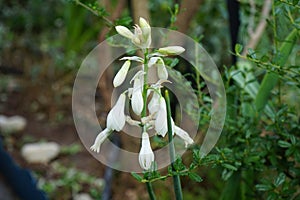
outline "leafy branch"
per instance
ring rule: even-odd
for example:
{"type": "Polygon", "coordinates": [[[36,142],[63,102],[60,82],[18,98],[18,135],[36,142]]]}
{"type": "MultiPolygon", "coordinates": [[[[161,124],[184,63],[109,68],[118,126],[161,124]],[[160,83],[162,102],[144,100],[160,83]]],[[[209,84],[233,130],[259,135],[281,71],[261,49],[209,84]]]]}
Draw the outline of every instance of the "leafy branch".
{"type": "Polygon", "coordinates": [[[100,7],[100,6],[97,1],[93,4],[86,4],[82,2],[79,0],[73,0],[76,4],[81,6],[93,13],[95,15],[102,18],[106,23],[109,27],[115,26],[114,25],[114,23],[106,17],[108,14],[105,9],[106,8],[100,7]]]}

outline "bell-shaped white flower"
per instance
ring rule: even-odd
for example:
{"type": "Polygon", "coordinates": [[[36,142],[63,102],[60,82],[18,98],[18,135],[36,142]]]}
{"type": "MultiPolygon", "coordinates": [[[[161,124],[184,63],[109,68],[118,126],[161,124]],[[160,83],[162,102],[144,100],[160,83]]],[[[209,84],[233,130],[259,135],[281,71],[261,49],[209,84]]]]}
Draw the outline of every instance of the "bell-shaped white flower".
{"type": "Polygon", "coordinates": [[[194,143],[193,139],[190,137],[188,133],[179,127],[175,125],[174,128],[176,129],[174,130],[176,135],[177,135],[182,139],[183,139],[185,143],[185,147],[189,147],[187,146],[190,145],[194,143]]]}
{"type": "Polygon", "coordinates": [[[143,132],[142,135],[142,141],[141,148],[139,154],[139,163],[142,169],[143,168],[144,170],[148,170],[152,167],[151,166],[154,161],[154,154],[151,148],[149,137],[149,135],[145,132],[143,132]]]}
{"type": "Polygon", "coordinates": [[[114,87],[117,87],[121,85],[124,81],[128,72],[129,68],[131,63],[130,60],[127,60],[122,66],[120,70],[118,72],[114,78],[113,83],[114,87]]]}
{"type": "Polygon", "coordinates": [[[132,39],[135,37],[134,35],[127,27],[123,26],[116,26],[115,28],[118,33],[123,36],[127,38],[132,39]]]}
{"type": "Polygon", "coordinates": [[[126,120],[125,114],[124,112],[126,97],[127,96],[123,93],[122,93],[119,98],[114,107],[112,108],[108,114],[107,119],[107,128],[111,130],[115,130],[118,131],[122,130],[125,124],[126,120]]]}
{"type": "Polygon", "coordinates": [[[158,62],[157,68],[157,72],[159,79],[163,80],[167,80],[168,78],[168,73],[163,60],[160,58],[160,60],[158,62]]]}
{"type": "Polygon", "coordinates": [[[183,47],[179,46],[167,46],[169,47],[159,48],[158,51],[160,53],[170,55],[178,55],[184,52],[186,50],[183,47]]]}
{"type": "Polygon", "coordinates": [[[168,73],[163,60],[161,57],[152,57],[149,59],[148,66],[149,68],[155,65],[157,66],[157,72],[159,79],[163,80],[167,80],[168,76],[168,73]]]}
{"type": "Polygon", "coordinates": [[[157,92],[161,92],[159,91],[154,91],[151,99],[149,103],[148,104],[148,109],[151,115],[152,114],[153,114],[159,111],[160,107],[160,97],[161,95],[157,92]]]}
{"type": "Polygon", "coordinates": [[[133,110],[135,114],[140,115],[143,109],[144,104],[143,99],[142,93],[143,91],[143,83],[144,85],[143,78],[143,73],[139,73],[138,71],[138,74],[132,79],[134,80],[132,94],[131,100],[131,104],[132,110],[133,110]]]}
{"type": "Polygon", "coordinates": [[[99,153],[100,151],[100,147],[101,145],[105,140],[111,133],[112,131],[107,128],[105,129],[97,135],[97,136],[94,143],[90,148],[91,150],[96,152],[99,153]]]}
{"type": "Polygon", "coordinates": [[[167,123],[167,113],[165,99],[162,97],[160,97],[159,102],[159,109],[157,113],[157,115],[155,121],[155,129],[158,135],[161,135],[163,137],[165,136],[168,130],[167,123]]]}

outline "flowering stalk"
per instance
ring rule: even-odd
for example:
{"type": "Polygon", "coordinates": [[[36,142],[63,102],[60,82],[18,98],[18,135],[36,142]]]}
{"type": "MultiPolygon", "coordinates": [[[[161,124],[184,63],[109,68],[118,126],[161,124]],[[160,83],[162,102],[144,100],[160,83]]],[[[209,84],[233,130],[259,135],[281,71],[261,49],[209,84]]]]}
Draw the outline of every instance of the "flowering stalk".
{"type": "MultiPolygon", "coordinates": [[[[130,39],[132,43],[143,51],[143,57],[135,56],[129,56],[119,59],[125,61],[121,68],[116,75],[113,81],[114,87],[119,87],[125,80],[132,62],[138,62],[143,67],[134,76],[130,82],[133,86],[127,89],[122,93],[114,106],[109,113],[107,119],[107,127],[96,138],[94,145],[90,149],[99,153],[101,145],[110,134],[114,131],[121,131],[125,125],[126,121],[129,125],[141,127],[141,146],[138,158],[140,166],[145,172],[155,170],[154,166],[155,156],[152,150],[149,136],[147,131],[151,129],[155,130],[157,135],[164,137],[168,133],[171,148],[170,150],[172,163],[175,158],[174,143],[171,141],[175,133],[184,141],[185,146],[192,144],[193,140],[186,131],[175,125],[170,114],[167,114],[166,102],[164,98],[161,94],[162,83],[168,82],[168,72],[163,57],[178,55],[185,51],[184,47],[176,46],[163,47],[153,52],[149,53],[149,49],[151,44],[151,27],[145,19],[140,18],[139,25],[134,25],[134,32],[132,32],[125,26],[115,26],[117,32],[124,37],[130,39]],[[126,98],[130,100],[131,108],[136,115],[140,116],[140,120],[136,121],[125,115],[124,111],[126,98]],[[159,80],[156,84],[148,85],[148,71],[151,67],[156,69],[159,80]],[[152,95],[150,102],[147,105],[147,99],[152,95]],[[149,115],[146,114],[148,109],[149,115]]],[[[174,176],[174,185],[177,199],[182,199],[182,196],[179,176],[174,176]]],[[[146,183],[148,192],[151,200],[156,200],[155,195],[150,181],[146,183]]]]}
{"type": "MultiPolygon", "coordinates": [[[[144,106],[141,114],[141,118],[143,118],[147,116],[147,97],[148,83],[147,85],[148,79],[148,58],[147,60],[148,54],[148,49],[145,49],[144,56],[144,70],[145,72],[144,77],[143,94],[143,100],[144,106]]],[[[156,198],[152,185],[152,183],[148,182],[147,181],[146,185],[150,200],[156,200],[156,198]]],[[[142,131],[146,131],[146,125],[145,123],[142,127],[142,131]]]]}
{"type": "MultiPolygon", "coordinates": [[[[172,170],[175,171],[174,165],[175,157],[175,149],[173,140],[173,136],[172,123],[171,112],[169,94],[167,89],[165,92],[166,105],[167,109],[168,133],[169,147],[169,149],[171,164],[172,170]]],[[[181,184],[179,175],[174,174],[173,177],[174,193],[175,191],[176,200],[182,200],[183,198],[181,184]]]]}

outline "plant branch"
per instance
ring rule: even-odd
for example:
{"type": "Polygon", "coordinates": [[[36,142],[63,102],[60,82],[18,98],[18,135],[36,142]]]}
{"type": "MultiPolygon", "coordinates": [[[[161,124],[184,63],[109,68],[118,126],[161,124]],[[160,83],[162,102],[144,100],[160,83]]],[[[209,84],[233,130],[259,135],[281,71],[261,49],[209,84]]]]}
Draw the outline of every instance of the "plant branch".
{"type": "Polygon", "coordinates": [[[108,26],[112,27],[114,25],[113,22],[106,17],[104,16],[99,14],[99,12],[95,9],[91,8],[90,6],[86,5],[79,0],[74,0],[74,1],[76,4],[81,6],[93,13],[95,15],[102,18],[108,25],[108,26]]]}
{"type": "Polygon", "coordinates": [[[272,0],[265,0],[262,11],[261,18],[261,19],[255,30],[251,35],[250,33],[250,40],[246,46],[242,54],[244,57],[247,53],[247,49],[252,48],[250,49],[255,49],[264,31],[267,24],[267,23],[266,19],[270,16],[269,15],[271,8],[272,0]]]}

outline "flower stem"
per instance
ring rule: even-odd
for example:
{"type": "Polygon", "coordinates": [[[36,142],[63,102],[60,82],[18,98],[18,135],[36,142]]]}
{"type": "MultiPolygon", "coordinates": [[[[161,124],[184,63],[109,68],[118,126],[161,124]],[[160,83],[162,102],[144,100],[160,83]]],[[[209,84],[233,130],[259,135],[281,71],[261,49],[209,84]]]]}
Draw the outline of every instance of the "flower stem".
{"type": "MultiPolygon", "coordinates": [[[[147,93],[148,85],[147,87],[148,81],[148,64],[148,60],[147,58],[148,54],[148,50],[147,48],[144,54],[144,73],[145,71],[144,77],[143,94],[142,93],[144,106],[141,115],[141,117],[146,117],[147,115],[147,93]]],[[[153,189],[151,181],[146,183],[148,193],[151,200],[156,200],[155,194],[153,189]]],[[[142,132],[144,132],[146,131],[146,127],[144,124],[142,128],[143,129],[142,132]]]]}
{"type": "Polygon", "coordinates": [[[146,183],[148,193],[150,198],[150,200],[156,200],[155,194],[151,183],[149,182],[146,183]]]}
{"type": "MultiPolygon", "coordinates": [[[[176,155],[175,154],[175,147],[174,147],[172,130],[171,113],[170,102],[169,93],[167,89],[165,92],[165,96],[167,111],[168,132],[169,148],[170,157],[171,163],[172,171],[175,171],[174,163],[176,155]]],[[[176,200],[182,200],[183,198],[181,184],[179,175],[174,174],[173,177],[174,193],[175,191],[176,200]]]]}

